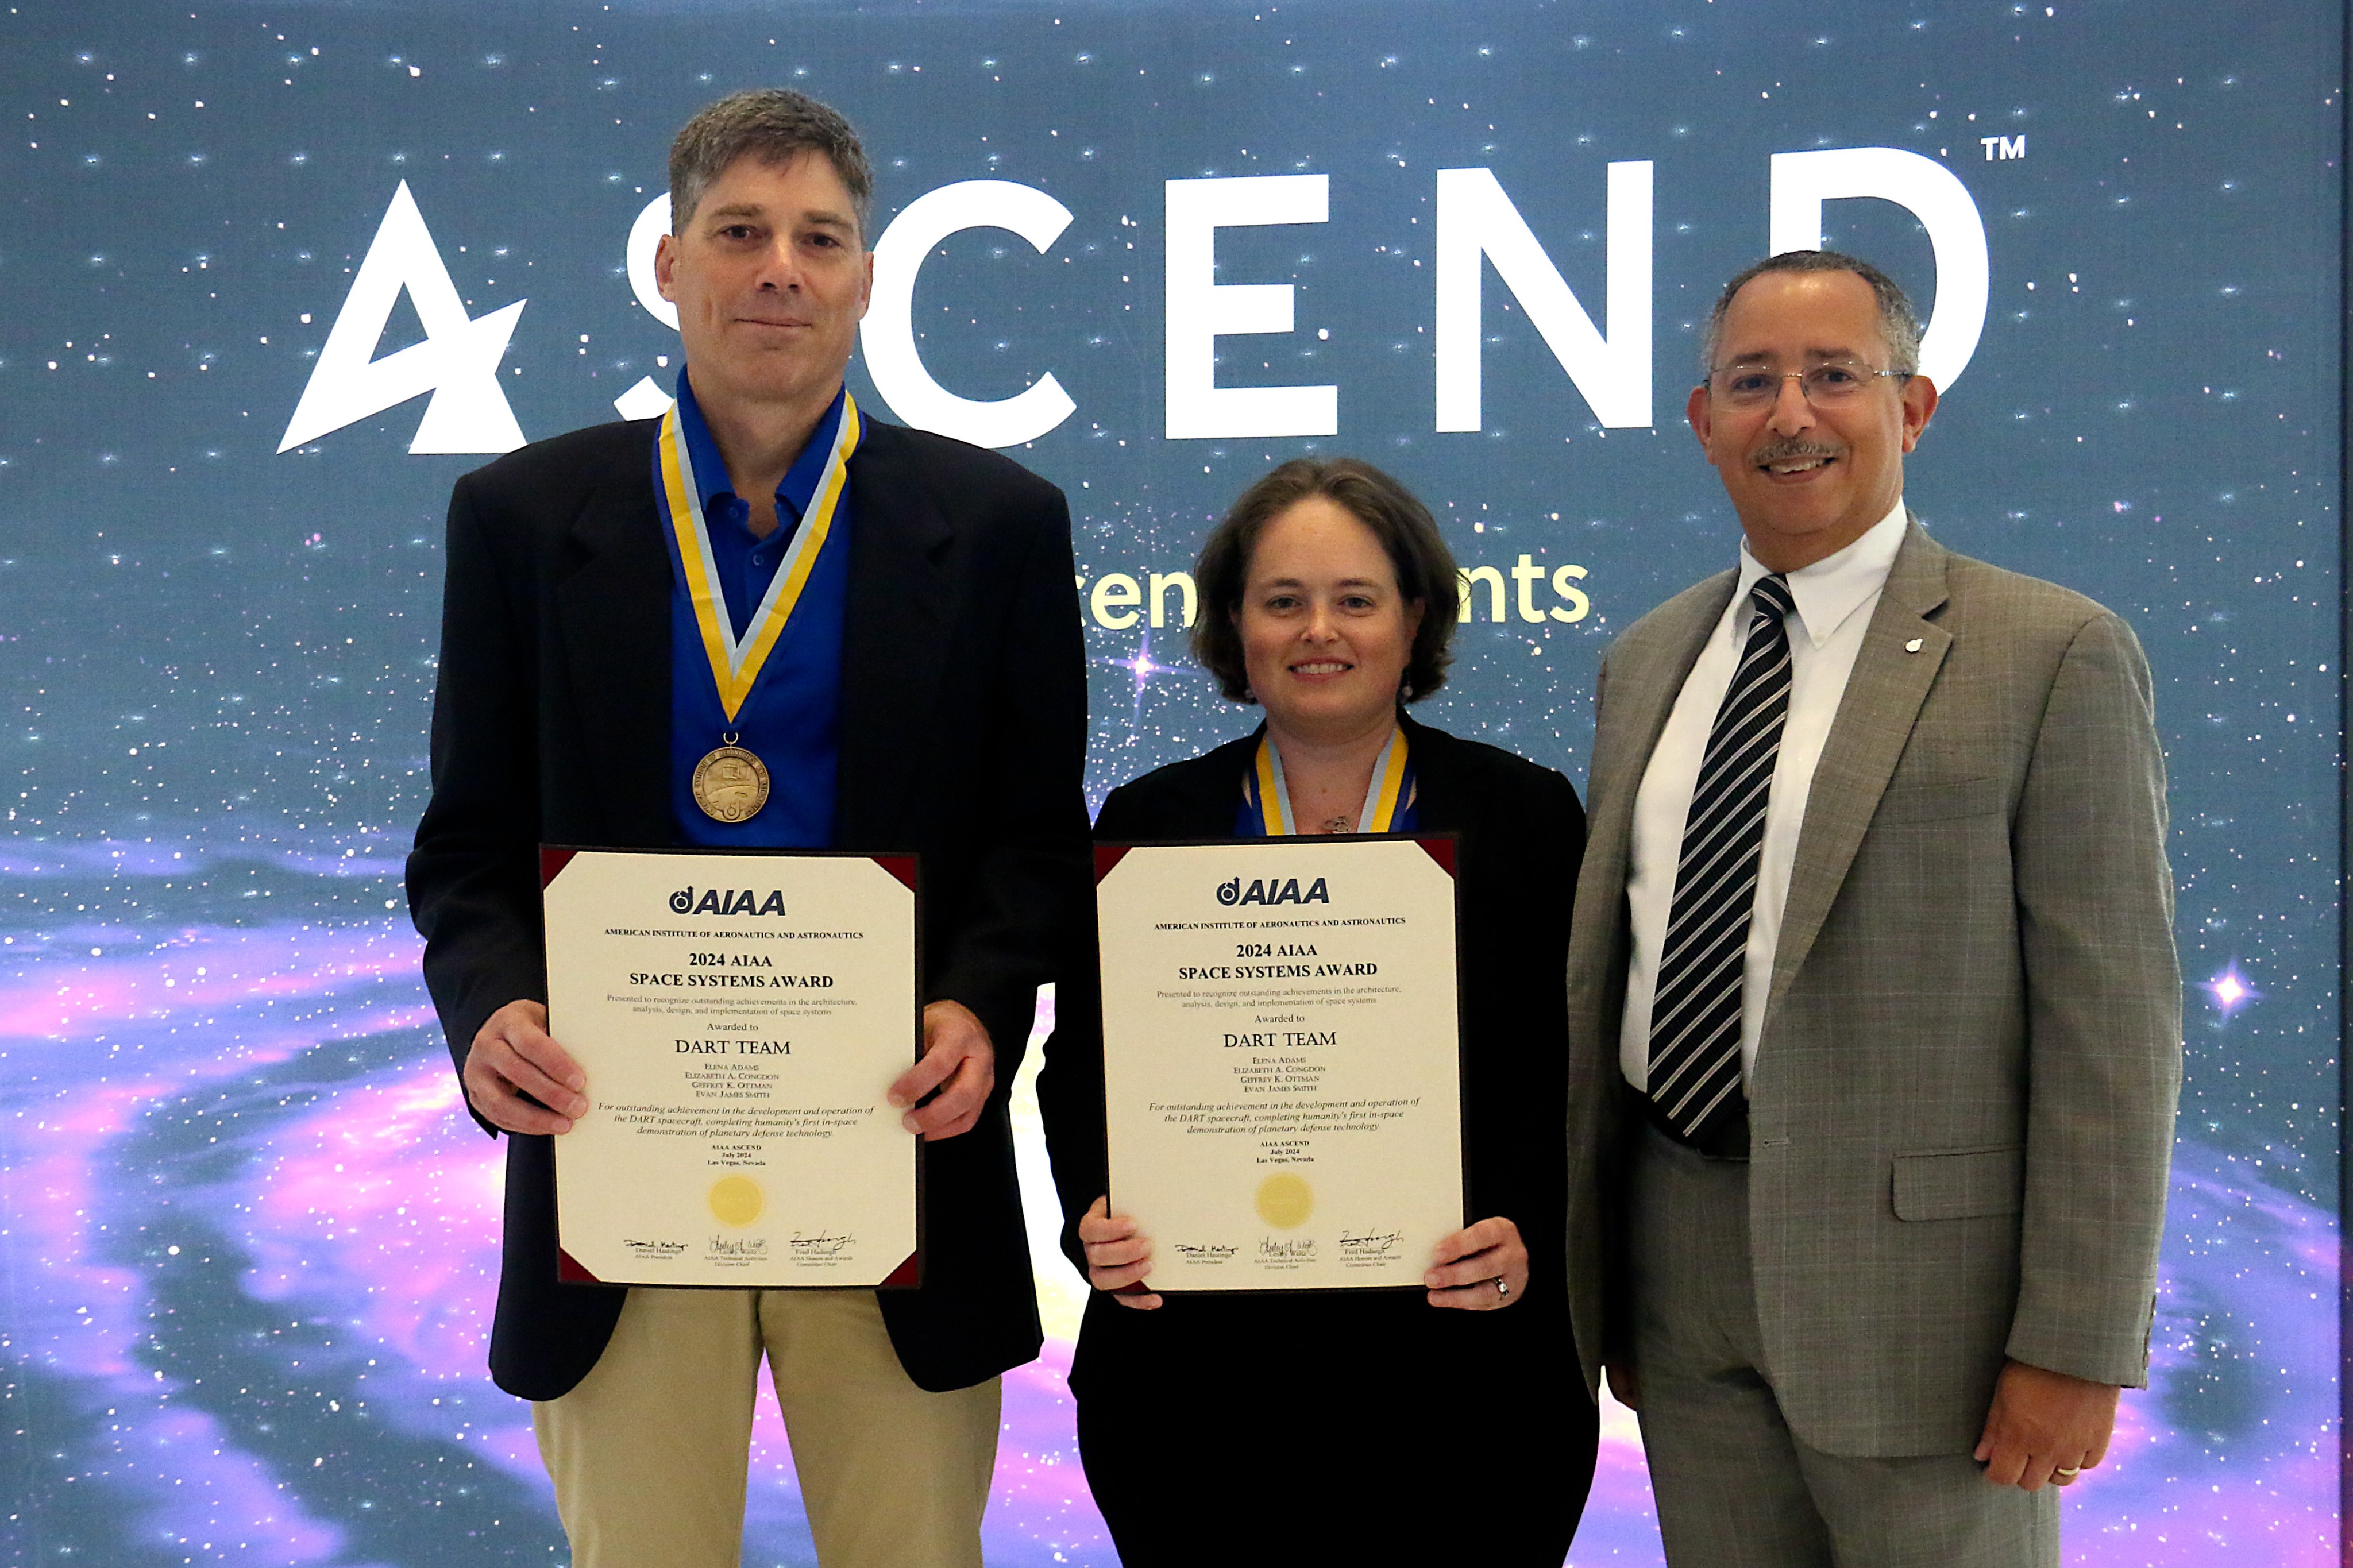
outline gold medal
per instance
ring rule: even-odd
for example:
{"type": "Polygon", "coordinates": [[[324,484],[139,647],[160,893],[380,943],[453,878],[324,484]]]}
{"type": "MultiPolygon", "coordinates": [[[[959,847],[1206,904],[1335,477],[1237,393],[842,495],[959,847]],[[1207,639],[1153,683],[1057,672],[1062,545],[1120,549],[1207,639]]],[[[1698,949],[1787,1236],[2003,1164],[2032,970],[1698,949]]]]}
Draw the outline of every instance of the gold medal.
{"type": "Polygon", "coordinates": [[[758,814],[767,800],[771,788],[769,773],[761,759],[750,751],[731,743],[712,750],[699,761],[691,778],[691,790],[696,803],[705,815],[723,824],[737,825],[758,814]]]}
{"type": "MultiPolygon", "coordinates": [[[[728,615],[679,409],[674,405],[664,417],[657,447],[657,493],[675,551],[673,564],[693,609],[701,640],[727,723],[734,724],[816,567],[830,532],[847,481],[847,464],[859,443],[863,424],[855,402],[845,390],[827,462],[807,510],[743,637],[736,636],[728,615]]],[[[691,774],[691,794],[704,815],[723,825],[741,825],[760,812],[771,795],[771,775],[759,755],[736,744],[737,735],[729,730],[720,746],[702,756],[691,774]]]]}

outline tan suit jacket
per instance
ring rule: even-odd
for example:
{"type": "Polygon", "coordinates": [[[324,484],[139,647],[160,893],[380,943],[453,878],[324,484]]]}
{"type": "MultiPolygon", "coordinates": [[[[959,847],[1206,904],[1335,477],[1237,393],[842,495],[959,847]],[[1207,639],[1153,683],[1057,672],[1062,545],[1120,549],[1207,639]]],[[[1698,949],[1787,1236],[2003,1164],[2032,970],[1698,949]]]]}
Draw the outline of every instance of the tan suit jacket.
{"type": "MultiPolygon", "coordinates": [[[[2180,985],[2172,935],[2163,774],[2146,659],[2123,621],[2082,595],[1948,552],[1914,521],[1897,554],[1815,773],[1800,834],[1750,1091],[1750,1245],[1765,1358],[1784,1415],[1800,1439],[1823,1452],[1878,1458],[1965,1451],[1976,1444],[2004,1357],[2110,1384],[2143,1386],[2180,1061],[2180,985]]],[[[1729,571],[1681,594],[1624,632],[1603,661],[1588,795],[1589,836],[1572,927],[1568,992],[1574,1135],[1572,1263],[1608,1289],[1635,1100],[1617,1066],[1629,948],[1626,879],[1635,794],[1676,696],[1736,587],[1729,571]]]]}

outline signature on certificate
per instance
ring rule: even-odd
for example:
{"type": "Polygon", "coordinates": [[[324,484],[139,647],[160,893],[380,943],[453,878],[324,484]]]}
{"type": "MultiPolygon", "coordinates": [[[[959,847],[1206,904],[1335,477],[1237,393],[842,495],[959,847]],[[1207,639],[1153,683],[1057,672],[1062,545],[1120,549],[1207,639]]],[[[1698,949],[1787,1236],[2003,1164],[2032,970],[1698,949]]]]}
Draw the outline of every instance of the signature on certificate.
{"type": "Polygon", "coordinates": [[[794,1249],[794,1256],[801,1258],[837,1258],[855,1244],[855,1235],[832,1233],[829,1229],[822,1229],[816,1234],[806,1236],[797,1232],[789,1239],[788,1245],[794,1249]]]}

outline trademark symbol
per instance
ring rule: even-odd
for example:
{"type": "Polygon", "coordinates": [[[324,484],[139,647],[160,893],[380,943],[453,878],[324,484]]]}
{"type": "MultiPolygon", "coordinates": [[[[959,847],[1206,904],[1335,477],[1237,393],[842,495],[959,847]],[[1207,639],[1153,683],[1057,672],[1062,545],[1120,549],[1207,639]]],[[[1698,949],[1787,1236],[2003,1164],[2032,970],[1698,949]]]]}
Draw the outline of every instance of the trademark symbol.
{"type": "Polygon", "coordinates": [[[2022,133],[2014,137],[1995,135],[1978,139],[1984,150],[1986,162],[2023,160],[2027,155],[2027,137],[2022,133]]]}

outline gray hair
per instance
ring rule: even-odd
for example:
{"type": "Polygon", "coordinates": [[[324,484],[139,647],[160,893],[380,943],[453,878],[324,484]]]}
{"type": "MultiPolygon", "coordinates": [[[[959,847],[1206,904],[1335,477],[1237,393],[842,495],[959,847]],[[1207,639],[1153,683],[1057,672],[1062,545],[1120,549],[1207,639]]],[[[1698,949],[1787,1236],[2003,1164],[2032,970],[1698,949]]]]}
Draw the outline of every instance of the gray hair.
{"type": "Polygon", "coordinates": [[[790,89],[762,89],[735,93],[703,109],[681,130],[673,142],[669,160],[672,232],[681,233],[712,184],[740,159],[750,155],[766,165],[782,164],[812,152],[827,158],[851,197],[861,246],[869,233],[871,206],[872,174],[858,135],[844,117],[828,106],[790,89]]]}
{"type": "Polygon", "coordinates": [[[1891,369],[1908,376],[1918,373],[1922,325],[1905,292],[1886,274],[1870,263],[1846,254],[1825,249],[1785,251],[1744,269],[1725,285],[1710,313],[1703,332],[1701,362],[1703,379],[1713,376],[1723,322],[1735,296],[1746,283],[1767,273],[1848,271],[1863,279],[1873,289],[1877,305],[1880,330],[1889,350],[1891,369]]]}

